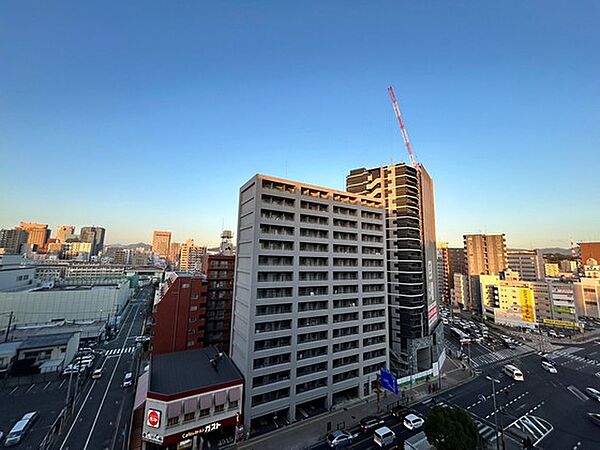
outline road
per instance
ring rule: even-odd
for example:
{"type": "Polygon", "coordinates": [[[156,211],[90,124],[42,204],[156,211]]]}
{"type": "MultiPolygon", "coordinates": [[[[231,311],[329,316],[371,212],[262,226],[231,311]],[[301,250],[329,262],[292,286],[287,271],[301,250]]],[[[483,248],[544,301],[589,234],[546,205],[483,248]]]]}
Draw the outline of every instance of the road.
{"type": "Polygon", "coordinates": [[[118,336],[105,347],[106,353],[102,362],[103,376],[99,379],[93,381],[71,425],[68,426],[66,434],[61,444],[57,447],[61,450],[82,450],[119,449],[124,448],[127,438],[134,399],[135,387],[123,388],[122,383],[125,372],[132,371],[137,378],[136,370],[142,346],[136,346],[134,338],[142,333],[150,288],[143,288],[132,302],[119,331],[118,336]]]}

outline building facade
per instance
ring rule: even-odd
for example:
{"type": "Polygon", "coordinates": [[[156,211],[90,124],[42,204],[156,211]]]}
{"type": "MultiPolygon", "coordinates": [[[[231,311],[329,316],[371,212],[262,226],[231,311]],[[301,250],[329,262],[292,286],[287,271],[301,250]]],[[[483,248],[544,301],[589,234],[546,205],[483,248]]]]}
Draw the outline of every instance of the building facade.
{"type": "Polygon", "coordinates": [[[437,243],[437,275],[438,297],[439,301],[443,303],[450,303],[451,299],[451,295],[450,270],[449,261],[448,244],[444,242],[437,243]]]}
{"type": "Polygon", "coordinates": [[[179,264],[179,269],[182,271],[191,271],[201,272],[203,260],[206,253],[206,247],[195,244],[193,239],[188,239],[185,243],[181,245],[179,264]]]}
{"type": "Polygon", "coordinates": [[[59,225],[56,230],[56,236],[57,242],[62,243],[66,242],[67,238],[68,238],[72,237],[75,233],[75,227],[72,225],[59,225]]]}
{"type": "Polygon", "coordinates": [[[96,256],[102,251],[104,247],[105,233],[105,229],[101,227],[95,226],[89,227],[82,227],[80,233],[80,242],[87,242],[91,244],[91,255],[96,256]]]}
{"type": "Polygon", "coordinates": [[[212,255],[207,255],[204,270],[208,280],[207,301],[205,346],[216,346],[226,353],[229,352],[231,337],[232,305],[233,303],[233,287],[235,272],[235,255],[214,254],[212,255]]]}
{"type": "Polygon", "coordinates": [[[574,286],[576,298],[576,306],[578,315],[600,319],[600,278],[581,278],[580,281],[574,283],[574,286]]]}
{"type": "Polygon", "coordinates": [[[352,170],[346,180],[347,191],[383,200],[385,210],[385,222],[387,285],[389,318],[390,359],[392,370],[399,375],[415,374],[431,369],[443,355],[443,329],[439,324],[438,310],[437,265],[433,181],[423,166],[412,167],[405,164],[352,170]]]}
{"type": "Polygon", "coordinates": [[[508,268],[518,273],[521,281],[535,281],[543,279],[544,277],[543,273],[540,273],[540,269],[543,265],[543,257],[539,251],[533,250],[515,249],[507,250],[507,260],[508,268]]]}
{"type": "Polygon", "coordinates": [[[47,224],[42,224],[21,222],[19,226],[23,230],[27,231],[28,235],[27,244],[31,245],[34,250],[43,251],[50,236],[50,231],[47,224]]]}
{"type": "Polygon", "coordinates": [[[588,259],[593,259],[596,261],[600,261],[600,242],[578,242],[579,249],[580,265],[582,266],[588,264],[588,259]]]}
{"type": "Polygon", "coordinates": [[[304,411],[323,411],[351,398],[361,398],[370,394],[378,371],[388,365],[386,289],[384,259],[384,213],[382,201],[358,195],[257,174],[240,188],[232,339],[230,355],[245,376],[244,422],[255,427],[274,419],[293,421],[304,411]]]}
{"type": "Polygon", "coordinates": [[[166,259],[168,258],[170,249],[171,241],[171,232],[165,231],[153,231],[152,248],[152,252],[159,255],[161,258],[166,259]]]}
{"type": "Polygon", "coordinates": [[[28,232],[22,228],[16,227],[12,229],[4,229],[0,230],[0,248],[4,253],[15,254],[20,254],[23,250],[23,246],[27,243],[28,239],[28,232]]]}

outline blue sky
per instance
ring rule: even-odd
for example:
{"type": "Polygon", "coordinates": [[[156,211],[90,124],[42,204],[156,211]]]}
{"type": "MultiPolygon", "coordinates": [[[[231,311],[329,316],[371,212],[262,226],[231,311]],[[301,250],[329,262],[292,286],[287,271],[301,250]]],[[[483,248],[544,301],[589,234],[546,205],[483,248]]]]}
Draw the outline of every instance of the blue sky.
{"type": "Polygon", "coordinates": [[[407,160],[406,153],[385,88],[393,83],[418,157],[435,179],[438,239],[457,244],[465,232],[505,232],[511,246],[567,246],[569,241],[600,239],[600,4],[596,1],[472,1],[316,2],[71,1],[65,2],[4,1],[0,29],[0,227],[11,227],[21,220],[107,227],[107,242],[149,241],[153,229],[172,230],[176,241],[191,237],[206,244],[216,244],[221,227],[236,229],[238,187],[257,172],[343,189],[347,170],[407,160]]]}

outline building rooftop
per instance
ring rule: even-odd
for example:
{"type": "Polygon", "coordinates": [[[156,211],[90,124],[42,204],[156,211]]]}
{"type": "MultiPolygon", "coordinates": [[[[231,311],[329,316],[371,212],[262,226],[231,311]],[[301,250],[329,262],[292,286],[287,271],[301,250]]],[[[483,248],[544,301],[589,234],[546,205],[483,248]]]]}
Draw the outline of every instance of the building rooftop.
{"type": "Polygon", "coordinates": [[[68,333],[61,333],[32,336],[29,337],[24,340],[19,349],[21,350],[28,349],[32,349],[36,348],[53,346],[66,345],[73,335],[75,333],[72,332],[68,333]]]}
{"type": "Polygon", "coordinates": [[[18,340],[23,340],[30,337],[60,334],[71,334],[79,331],[81,339],[98,339],[104,332],[106,328],[106,321],[95,320],[97,321],[88,321],[79,323],[63,321],[39,325],[18,326],[10,332],[11,339],[18,340]]]}
{"type": "Polygon", "coordinates": [[[13,342],[0,343],[0,356],[4,355],[8,355],[15,354],[16,352],[20,347],[22,343],[21,341],[11,341],[13,342]]]}
{"type": "Polygon", "coordinates": [[[242,381],[243,377],[233,362],[224,354],[219,358],[217,349],[212,347],[207,349],[189,350],[152,356],[150,367],[150,378],[148,392],[169,396],[208,388],[230,382],[242,381]],[[217,360],[214,364],[210,360],[217,360]]]}

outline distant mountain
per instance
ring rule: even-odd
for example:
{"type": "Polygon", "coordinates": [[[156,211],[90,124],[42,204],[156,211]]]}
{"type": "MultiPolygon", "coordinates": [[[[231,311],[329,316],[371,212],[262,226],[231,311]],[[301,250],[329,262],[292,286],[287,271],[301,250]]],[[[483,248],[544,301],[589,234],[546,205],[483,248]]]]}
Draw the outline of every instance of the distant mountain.
{"type": "Polygon", "coordinates": [[[146,249],[150,249],[153,247],[149,244],[138,242],[140,243],[124,244],[118,244],[120,243],[106,245],[106,247],[123,248],[129,249],[133,249],[139,247],[143,247],[146,249]]]}

